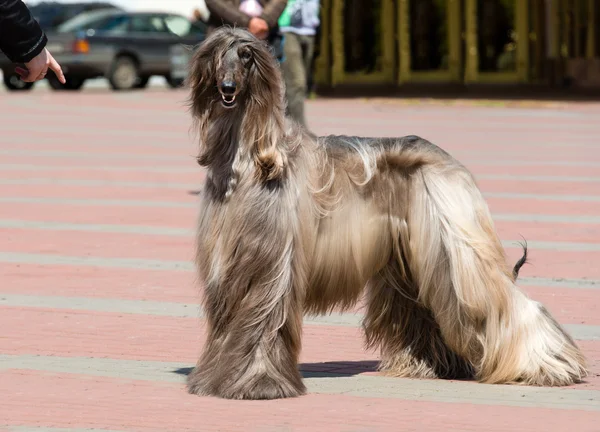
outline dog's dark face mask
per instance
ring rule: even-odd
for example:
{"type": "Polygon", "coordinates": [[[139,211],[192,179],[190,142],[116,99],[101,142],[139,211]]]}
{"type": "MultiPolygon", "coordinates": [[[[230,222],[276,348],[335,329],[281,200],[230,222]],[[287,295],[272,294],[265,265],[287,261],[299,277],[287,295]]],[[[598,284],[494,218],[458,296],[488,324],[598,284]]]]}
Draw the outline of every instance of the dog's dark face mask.
{"type": "Polygon", "coordinates": [[[236,44],[224,52],[217,69],[216,73],[217,81],[216,85],[221,96],[221,103],[224,108],[229,109],[236,107],[246,88],[249,71],[253,61],[253,54],[251,48],[244,44],[236,44]]]}

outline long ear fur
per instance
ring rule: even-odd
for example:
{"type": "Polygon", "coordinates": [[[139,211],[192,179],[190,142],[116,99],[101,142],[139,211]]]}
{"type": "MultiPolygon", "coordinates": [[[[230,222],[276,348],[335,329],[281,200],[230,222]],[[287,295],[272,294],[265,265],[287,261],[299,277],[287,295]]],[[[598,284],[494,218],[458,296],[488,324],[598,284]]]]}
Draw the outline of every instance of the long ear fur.
{"type": "Polygon", "coordinates": [[[250,151],[257,169],[257,173],[261,181],[271,181],[282,177],[287,161],[279,147],[285,134],[285,103],[283,82],[280,69],[273,55],[268,49],[265,43],[256,41],[253,45],[253,62],[250,66],[246,110],[240,135],[245,142],[243,143],[250,151]]]}

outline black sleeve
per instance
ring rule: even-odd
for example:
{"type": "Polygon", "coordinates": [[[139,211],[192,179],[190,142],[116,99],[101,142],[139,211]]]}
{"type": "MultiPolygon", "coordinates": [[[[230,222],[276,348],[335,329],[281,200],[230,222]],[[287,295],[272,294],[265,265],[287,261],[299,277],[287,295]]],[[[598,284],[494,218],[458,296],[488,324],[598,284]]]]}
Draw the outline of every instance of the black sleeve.
{"type": "Polygon", "coordinates": [[[0,0],[0,48],[9,59],[15,63],[26,63],[35,57],[43,50],[47,42],[47,37],[22,0],[0,0]]]}

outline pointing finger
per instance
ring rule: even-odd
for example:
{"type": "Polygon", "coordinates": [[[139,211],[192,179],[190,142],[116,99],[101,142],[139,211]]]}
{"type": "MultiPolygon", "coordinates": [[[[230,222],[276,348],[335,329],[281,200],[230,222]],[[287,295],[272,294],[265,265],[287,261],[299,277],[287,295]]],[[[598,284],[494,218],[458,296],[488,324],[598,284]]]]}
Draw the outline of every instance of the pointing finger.
{"type": "Polygon", "coordinates": [[[53,70],[59,81],[63,84],[65,84],[66,80],[61,67],[51,55],[49,57],[49,68],[53,70]]]}

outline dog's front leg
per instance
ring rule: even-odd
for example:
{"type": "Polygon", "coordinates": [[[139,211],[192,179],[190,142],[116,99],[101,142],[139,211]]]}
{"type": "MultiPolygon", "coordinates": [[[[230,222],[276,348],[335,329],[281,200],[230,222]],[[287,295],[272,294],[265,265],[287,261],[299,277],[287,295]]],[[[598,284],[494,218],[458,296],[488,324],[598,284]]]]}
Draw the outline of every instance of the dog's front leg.
{"type": "Polygon", "coordinates": [[[301,345],[302,307],[304,296],[304,267],[295,246],[295,238],[292,229],[295,223],[281,220],[281,213],[257,219],[249,219],[242,233],[223,233],[223,244],[234,245],[230,250],[219,246],[222,260],[212,267],[220,269],[205,284],[204,300],[208,334],[203,353],[196,367],[188,378],[188,390],[194,394],[216,396],[231,399],[272,399],[298,396],[307,392],[297,366],[301,345]],[[270,236],[264,236],[264,225],[272,222],[270,236]]]}

